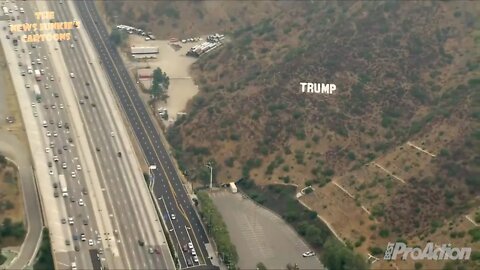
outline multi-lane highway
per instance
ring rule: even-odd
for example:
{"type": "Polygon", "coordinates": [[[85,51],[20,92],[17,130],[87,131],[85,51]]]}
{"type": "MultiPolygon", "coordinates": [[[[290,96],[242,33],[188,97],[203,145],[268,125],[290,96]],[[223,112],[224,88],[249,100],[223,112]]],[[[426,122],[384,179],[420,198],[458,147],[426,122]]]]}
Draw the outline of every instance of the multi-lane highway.
{"type": "Polygon", "coordinates": [[[193,256],[191,250],[183,251],[183,247],[190,243],[194,245],[199,262],[193,262],[193,265],[205,265],[210,266],[211,262],[205,246],[209,241],[204,229],[181,180],[154,124],[152,119],[138,93],[135,85],[132,81],[115,47],[109,40],[109,35],[98,14],[93,1],[75,1],[76,5],[80,14],[82,23],[86,28],[112,84],[116,92],[117,96],[148,163],[157,167],[152,172],[155,183],[153,190],[158,204],[169,231],[170,236],[173,240],[175,250],[182,268],[192,265],[193,256]],[[171,218],[173,213],[176,219],[171,218]]]}
{"type": "MultiPolygon", "coordinates": [[[[49,218],[47,223],[50,228],[57,269],[69,268],[74,261],[79,269],[98,269],[101,265],[119,269],[174,269],[173,262],[145,182],[124,125],[108,85],[103,77],[85,32],[73,29],[73,40],[58,42],[54,41],[32,44],[20,42],[18,46],[10,45],[14,54],[18,54],[18,77],[24,81],[22,86],[30,93],[32,110],[38,126],[40,133],[39,138],[43,147],[45,157],[37,157],[44,160],[51,183],[42,182],[44,204],[54,203],[57,209],[52,218],[52,209],[47,210],[49,218]],[[34,90],[38,86],[40,90],[41,101],[37,103],[34,90]],[[35,69],[41,74],[39,82],[34,76],[35,69]]],[[[71,4],[37,1],[24,6],[25,13],[20,14],[15,23],[36,21],[34,11],[55,11],[55,21],[72,21],[76,16],[72,15],[71,4]]],[[[9,37],[8,28],[3,30],[9,37]]],[[[18,34],[9,33],[12,38],[18,34]]]]}

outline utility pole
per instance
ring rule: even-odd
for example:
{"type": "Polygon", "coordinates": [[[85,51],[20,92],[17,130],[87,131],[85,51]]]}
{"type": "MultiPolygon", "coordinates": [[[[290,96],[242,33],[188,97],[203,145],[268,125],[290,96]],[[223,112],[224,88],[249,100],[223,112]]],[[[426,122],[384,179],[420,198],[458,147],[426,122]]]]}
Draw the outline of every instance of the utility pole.
{"type": "Polygon", "coordinates": [[[205,165],[205,166],[209,168],[210,168],[210,182],[209,189],[211,190],[213,186],[213,167],[212,167],[210,162],[205,165]]]}

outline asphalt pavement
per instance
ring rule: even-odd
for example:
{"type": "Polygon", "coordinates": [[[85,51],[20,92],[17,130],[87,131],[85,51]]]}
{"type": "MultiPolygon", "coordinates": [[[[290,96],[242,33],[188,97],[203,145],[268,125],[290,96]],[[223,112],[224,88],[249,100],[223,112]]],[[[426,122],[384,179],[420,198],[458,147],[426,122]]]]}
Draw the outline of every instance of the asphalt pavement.
{"type": "Polygon", "coordinates": [[[187,261],[193,257],[188,253],[182,251],[182,247],[190,242],[194,244],[200,263],[195,265],[202,265],[211,266],[210,255],[207,251],[205,245],[209,244],[209,240],[184,186],[165,147],[161,137],[149,113],[139,95],[135,85],[131,79],[116,49],[109,39],[109,35],[98,14],[93,1],[76,1],[81,20],[88,32],[101,60],[103,66],[109,77],[110,81],[113,85],[120,103],[148,163],[157,167],[151,171],[155,183],[153,190],[162,214],[162,217],[166,222],[170,235],[174,242],[174,247],[180,263],[183,268],[187,267],[187,261]],[[175,219],[171,218],[171,214],[175,214],[175,219]]]}

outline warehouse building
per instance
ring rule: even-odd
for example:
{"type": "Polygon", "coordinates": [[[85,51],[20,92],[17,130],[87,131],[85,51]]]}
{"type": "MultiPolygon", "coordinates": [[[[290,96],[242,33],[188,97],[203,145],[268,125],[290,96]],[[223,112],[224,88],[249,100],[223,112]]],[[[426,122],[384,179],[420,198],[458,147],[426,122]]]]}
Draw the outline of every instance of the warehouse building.
{"type": "Polygon", "coordinates": [[[157,56],[159,52],[159,48],[157,47],[139,47],[133,46],[131,47],[131,51],[132,57],[134,57],[136,59],[155,58],[157,58],[157,56]]]}

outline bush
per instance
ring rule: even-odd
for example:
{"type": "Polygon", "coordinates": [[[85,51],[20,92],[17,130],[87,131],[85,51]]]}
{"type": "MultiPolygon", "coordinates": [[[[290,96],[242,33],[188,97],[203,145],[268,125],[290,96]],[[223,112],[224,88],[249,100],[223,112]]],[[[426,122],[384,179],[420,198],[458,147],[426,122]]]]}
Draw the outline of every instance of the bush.
{"type": "Polygon", "coordinates": [[[337,239],[329,238],[326,242],[324,246],[325,248],[322,257],[322,261],[328,269],[342,270],[353,269],[359,270],[368,269],[368,267],[364,259],[358,254],[356,254],[338,241],[337,239]]]}

